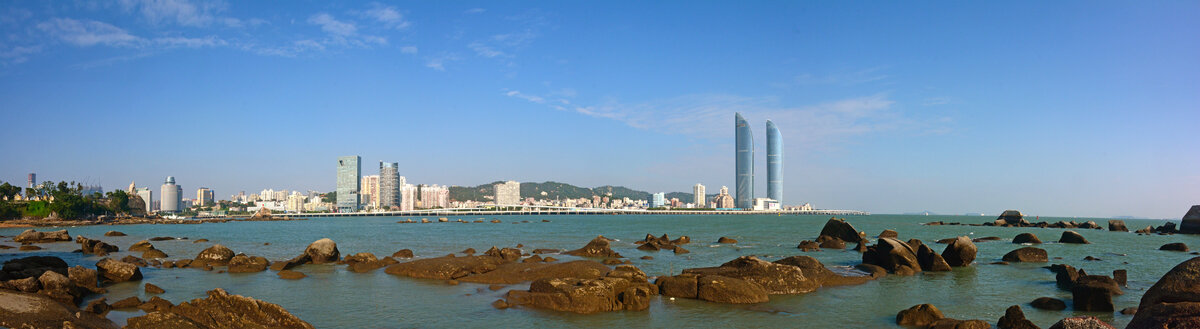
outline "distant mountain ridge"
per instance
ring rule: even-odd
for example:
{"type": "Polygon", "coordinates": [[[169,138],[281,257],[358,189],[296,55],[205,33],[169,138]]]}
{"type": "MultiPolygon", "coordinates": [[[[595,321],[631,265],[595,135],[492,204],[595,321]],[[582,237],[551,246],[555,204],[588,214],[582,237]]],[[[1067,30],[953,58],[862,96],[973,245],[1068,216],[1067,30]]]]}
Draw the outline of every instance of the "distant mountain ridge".
{"type": "MultiPolygon", "coordinates": [[[[606,185],[593,188],[581,187],[559,182],[548,181],[543,183],[522,182],[520,186],[520,193],[522,198],[532,197],[536,199],[569,199],[590,198],[594,196],[609,196],[616,199],[629,198],[635,200],[648,200],[652,197],[650,192],[639,191],[621,186],[606,185]],[[542,195],[543,191],[547,195],[542,195]]],[[[497,181],[472,187],[456,186],[449,186],[449,196],[451,200],[460,201],[477,201],[481,202],[492,201],[490,197],[494,196],[494,185],[504,182],[497,181]]],[[[693,193],[681,192],[670,192],[665,195],[666,200],[676,198],[685,203],[693,201],[693,193]]],[[[717,194],[708,194],[705,199],[710,199],[717,194]]]]}

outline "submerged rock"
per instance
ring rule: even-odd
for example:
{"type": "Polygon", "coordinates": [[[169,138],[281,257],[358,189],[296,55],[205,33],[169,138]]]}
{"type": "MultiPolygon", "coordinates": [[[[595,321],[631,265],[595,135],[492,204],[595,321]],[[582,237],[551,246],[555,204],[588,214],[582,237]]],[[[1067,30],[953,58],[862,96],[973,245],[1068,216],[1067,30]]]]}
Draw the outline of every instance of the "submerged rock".
{"type": "Polygon", "coordinates": [[[1031,233],[1020,233],[1011,241],[1015,244],[1031,243],[1032,244],[1041,244],[1042,242],[1035,234],[1031,233]]]}
{"type": "Polygon", "coordinates": [[[1177,242],[1175,243],[1169,243],[1164,245],[1159,248],[1159,250],[1170,251],[1174,251],[1185,252],[1189,251],[1189,250],[1185,243],[1177,242]]]}
{"type": "Polygon", "coordinates": [[[1002,257],[1002,260],[1010,262],[1048,262],[1048,255],[1046,251],[1042,249],[1034,247],[1024,247],[1009,252],[1002,257]]]}
{"type": "Polygon", "coordinates": [[[938,320],[945,318],[941,311],[931,304],[919,304],[899,312],[896,317],[896,324],[903,326],[911,326],[924,327],[929,325],[938,320]]]}
{"type": "Polygon", "coordinates": [[[562,278],[551,278],[532,281],[529,291],[511,290],[506,295],[507,304],[586,314],[590,313],[625,310],[638,311],[648,309],[649,299],[656,289],[644,282],[633,282],[625,278],[611,277],[603,277],[596,279],[562,278]]]}

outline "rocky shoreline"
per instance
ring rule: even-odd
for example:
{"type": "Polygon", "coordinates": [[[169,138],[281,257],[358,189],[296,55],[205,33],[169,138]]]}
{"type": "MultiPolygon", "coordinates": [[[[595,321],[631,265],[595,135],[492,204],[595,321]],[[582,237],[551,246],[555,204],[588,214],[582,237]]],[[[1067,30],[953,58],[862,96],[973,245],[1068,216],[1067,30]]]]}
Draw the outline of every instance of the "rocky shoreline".
{"type": "Polygon", "coordinates": [[[235,218],[233,217],[225,218],[182,219],[150,218],[130,217],[106,219],[74,220],[50,219],[22,219],[8,220],[0,223],[0,228],[48,227],[64,227],[110,225],[166,224],[192,224],[238,222],[253,221],[284,221],[307,220],[307,218],[298,218],[271,216],[273,217],[245,218],[235,218]]]}
{"type": "MultiPolygon", "coordinates": [[[[496,308],[530,308],[582,314],[648,310],[654,297],[694,299],[719,304],[752,304],[768,302],[773,296],[818,293],[825,287],[863,284],[890,275],[912,276],[927,272],[941,272],[974,264],[979,247],[974,243],[1002,239],[998,237],[971,239],[965,236],[940,240],[941,252],[917,239],[900,240],[901,231],[884,230],[873,241],[844,219],[830,218],[815,239],[802,241],[797,247],[799,253],[829,249],[845,249],[848,243],[856,244],[851,250],[861,253],[862,263],[849,268],[826,266],[815,258],[801,254],[768,262],[755,256],[742,256],[711,267],[686,268],[670,274],[652,278],[611,247],[612,240],[600,235],[575,250],[493,246],[477,256],[473,248],[442,256],[415,258],[413,251],[405,248],[383,258],[367,252],[343,255],[332,239],[318,239],[293,258],[274,261],[213,244],[189,258],[172,258],[154,246],[154,241],[174,239],[170,237],[152,237],[123,248],[103,241],[103,237],[72,236],[66,231],[25,231],[12,239],[26,247],[44,243],[78,243],[78,252],[103,257],[93,266],[70,266],[58,257],[36,256],[8,260],[0,273],[0,325],[11,327],[53,327],[116,328],[105,316],[112,309],[140,309],[147,314],[128,319],[126,328],[207,328],[232,327],[309,328],[313,327],[277,305],[217,289],[209,291],[206,298],[175,304],[156,296],[146,301],[133,297],[110,303],[104,296],[81,305],[85,297],[105,294],[107,284],[143,280],[141,268],[194,269],[220,273],[255,273],[272,271],[282,280],[304,280],[303,264],[333,264],[359,273],[381,270],[395,277],[440,280],[453,286],[463,282],[489,285],[492,290],[504,289],[505,285],[528,284],[528,289],[513,288],[491,305],[496,308]],[[104,257],[121,250],[141,252],[141,257],[131,255],[118,259],[104,257]],[[553,255],[577,256],[581,260],[559,261],[553,255]],[[38,305],[33,309],[10,305],[38,305]]],[[[1128,328],[1157,328],[1167,325],[1200,325],[1200,265],[1200,256],[1178,265],[1144,295],[1138,309],[1120,310],[1136,316],[1128,328]]],[[[1112,297],[1123,293],[1125,270],[1114,271],[1111,276],[1090,274],[1063,263],[1045,267],[1060,289],[1072,292],[1074,310],[1085,312],[1114,312],[1112,297]]],[[[993,321],[948,319],[934,305],[922,304],[898,312],[896,324],[932,328],[991,328],[993,321]]],[[[637,250],[686,254],[691,238],[648,235],[635,243],[637,250]]],[[[1046,251],[1032,246],[1018,247],[1004,256],[1004,262],[1049,262],[1046,251]]],[[[1020,305],[1012,305],[996,323],[998,328],[1039,328],[1025,318],[1020,305]]],[[[1095,317],[1067,317],[1051,328],[1103,328],[1108,325],[1095,317]]],[[[1030,296],[1032,308],[1066,309],[1066,303],[1055,298],[1030,296]]],[[[1032,245],[1042,242],[1035,234],[1021,233],[1012,240],[1014,244],[1032,245]]],[[[1081,234],[1066,230],[1059,243],[1089,243],[1081,234]]],[[[148,293],[162,293],[164,289],[148,282],[143,285],[148,293]]],[[[738,240],[722,237],[712,244],[738,244],[738,240]]],[[[125,236],[115,230],[103,236],[125,236]]],[[[1170,250],[1188,249],[1170,244],[1170,250]]]]}

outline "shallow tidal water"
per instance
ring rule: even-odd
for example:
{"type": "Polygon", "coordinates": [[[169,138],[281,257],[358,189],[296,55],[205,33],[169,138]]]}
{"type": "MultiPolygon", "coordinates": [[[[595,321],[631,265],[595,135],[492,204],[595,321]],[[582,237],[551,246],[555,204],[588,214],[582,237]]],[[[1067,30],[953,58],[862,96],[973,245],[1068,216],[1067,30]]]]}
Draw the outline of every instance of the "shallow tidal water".
{"type": "MultiPolygon", "coordinates": [[[[154,283],[167,291],[159,296],[176,303],[204,297],[207,290],[217,288],[278,304],[318,328],[486,327],[738,327],[893,328],[897,312],[919,303],[935,304],[948,318],[979,319],[995,324],[1009,305],[1021,305],[1028,319],[1044,328],[1067,316],[1094,315],[1121,329],[1133,317],[1116,313],[1072,312],[1070,292],[1055,288],[1055,274],[1042,267],[1062,262],[1093,273],[1110,275],[1113,269],[1128,269],[1126,294],[1113,297],[1117,310],[1137,306],[1143,293],[1171,268],[1195,255],[1157,250],[1163,243],[1182,242],[1193,248],[1200,247],[1200,236],[1180,235],[1165,236],[1077,229],[1092,245],[1055,244],[1064,229],[920,225],[930,221],[982,223],[995,217],[875,215],[844,217],[871,239],[886,228],[899,231],[901,240],[920,239],[940,253],[946,246],[933,241],[964,234],[973,238],[996,236],[1003,240],[977,242],[979,253],[974,265],[938,273],[927,272],[913,276],[889,276],[862,285],[824,288],[804,295],[773,295],[767,303],[746,306],[653,296],[649,310],[584,315],[523,308],[496,310],[489,304],[512,289],[528,289],[528,282],[492,292],[485,284],[448,285],[442,281],[392,276],[381,270],[356,274],[339,265],[304,265],[294,269],[309,275],[300,281],[281,280],[272,271],[244,274],[215,273],[196,269],[142,268],[144,280],[110,285],[106,296],[109,303],[131,296],[149,299],[141,284],[154,283]],[[1024,231],[1039,235],[1052,260],[1048,263],[989,265],[1018,246],[1009,241],[1024,231]],[[1044,296],[1066,300],[1066,311],[1045,311],[1032,308],[1028,302],[1044,296]],[[1083,261],[1086,256],[1099,257],[1102,261],[1083,261]]],[[[190,258],[216,242],[239,252],[280,261],[300,254],[309,243],[326,236],[336,241],[343,256],[368,251],[382,258],[404,248],[412,249],[417,257],[438,257],[470,247],[481,252],[492,246],[511,247],[523,243],[526,253],[536,248],[577,249],[599,234],[616,240],[611,246],[650,276],[679,274],[685,268],[715,266],[747,254],[771,261],[798,254],[813,256],[828,266],[850,266],[860,263],[861,255],[849,249],[802,253],[796,246],[801,240],[814,240],[830,216],[624,216],[537,216],[461,217],[467,221],[501,219],[504,223],[442,223],[398,224],[399,217],[324,218],[299,221],[243,222],[185,225],[127,225],[66,227],[72,236],[81,235],[119,246],[122,251],[109,256],[118,259],[130,253],[124,250],[135,242],[157,236],[185,237],[189,239],[151,242],[174,259],[190,258]],[[688,254],[637,251],[635,243],[647,234],[691,237],[688,254]],[[720,245],[712,243],[722,236],[738,239],[738,245],[720,245]],[[108,230],[124,231],[125,237],[102,236],[108,230]],[[211,242],[192,243],[201,237],[211,242]],[[654,260],[638,259],[649,254],[654,260]]],[[[39,244],[45,250],[24,252],[11,248],[0,253],[0,261],[34,255],[57,255],[72,265],[93,266],[100,258],[70,252],[79,246],[72,242],[39,244]]],[[[1,243],[17,246],[11,238],[25,229],[0,229],[1,243]]],[[[1131,230],[1164,223],[1150,220],[1125,220],[1131,230]]],[[[109,313],[109,317],[120,324],[142,311],[109,313]]],[[[1084,219],[1044,218],[1036,221],[1088,220],[1084,219]]],[[[561,260],[574,260],[574,256],[552,255],[561,260]]],[[[1106,219],[1091,219],[1106,227],[1106,219]]]]}

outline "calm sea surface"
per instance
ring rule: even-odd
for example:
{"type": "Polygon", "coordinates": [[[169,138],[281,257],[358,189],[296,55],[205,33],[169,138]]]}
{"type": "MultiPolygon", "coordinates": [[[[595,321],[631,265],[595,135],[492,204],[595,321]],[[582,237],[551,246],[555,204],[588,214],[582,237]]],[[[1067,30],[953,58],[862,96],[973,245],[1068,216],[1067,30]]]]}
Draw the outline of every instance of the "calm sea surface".
{"type": "MultiPolygon", "coordinates": [[[[1093,274],[1110,274],[1113,269],[1127,269],[1129,282],[1124,294],[1113,298],[1117,309],[1136,306],[1145,290],[1172,267],[1194,255],[1156,250],[1163,244],[1182,241],[1192,248],[1200,248],[1200,235],[1147,236],[1098,230],[1077,230],[1093,243],[1086,245],[1043,243],[1052,260],[1050,264],[989,265],[1019,246],[1008,242],[1017,234],[1030,231],[1045,241],[1057,241],[1063,229],[919,225],[929,221],[981,223],[995,217],[873,215],[844,217],[872,238],[884,229],[898,230],[901,239],[919,238],[939,252],[945,247],[933,241],[960,235],[978,237],[997,236],[1004,240],[976,243],[980,250],[975,265],[948,272],[892,276],[858,286],[822,288],[810,294],[772,296],[768,304],[732,305],[655,297],[649,310],[582,315],[521,308],[497,310],[489,305],[511,289],[528,289],[527,283],[492,292],[486,285],[466,283],[451,287],[441,281],[396,277],[379,270],[369,273],[353,273],[338,265],[305,265],[296,269],[309,277],[295,281],[281,280],[271,271],[249,274],[226,274],[193,269],[143,268],[144,281],[111,285],[106,296],[110,303],[133,295],[148,300],[141,283],[151,282],[167,290],[160,296],[176,303],[203,297],[206,290],[219,287],[234,293],[276,303],[319,328],[476,327],[736,327],[893,328],[896,312],[916,304],[933,303],[949,318],[985,320],[994,324],[1009,305],[1020,304],[1028,318],[1043,328],[1069,315],[1095,315],[1121,328],[1133,318],[1122,314],[1037,310],[1027,305],[1035,298],[1049,296],[1071,301],[1070,293],[1055,288],[1054,274],[1041,267],[1055,263],[1069,264],[1093,274]],[[1096,256],[1103,261],[1083,261],[1085,256],[1096,256]]],[[[860,263],[859,252],[834,250],[803,253],[794,247],[802,240],[814,240],[829,216],[751,216],[502,216],[503,224],[469,223],[398,224],[396,216],[186,225],[142,225],[67,227],[71,235],[100,239],[123,249],[114,258],[124,257],[129,244],[156,236],[186,237],[190,239],[152,242],[175,259],[191,258],[215,242],[239,252],[279,260],[299,255],[310,242],[327,237],[336,241],[342,255],[368,251],[382,257],[404,248],[412,249],[418,257],[437,257],[471,247],[479,250],[523,244],[526,252],[539,248],[576,249],[599,234],[618,240],[611,246],[651,276],[674,275],[686,268],[714,266],[746,254],[770,260],[801,254],[815,257],[828,266],[848,266],[860,263]],[[692,243],[684,246],[691,254],[636,251],[634,243],[647,234],[691,237],[692,243]],[[713,244],[721,235],[738,239],[737,245],[713,244]],[[124,231],[126,237],[104,237],[104,231],[124,231]],[[212,242],[192,243],[201,237],[212,242]],[[655,256],[653,260],[638,259],[645,255],[655,256]]],[[[0,261],[31,255],[61,256],[71,264],[93,265],[100,258],[69,253],[79,246],[74,243],[53,243],[36,252],[3,251],[0,261]]],[[[119,323],[142,312],[113,312],[108,316],[119,323]]],[[[1126,220],[1130,230],[1163,221],[1126,220]]],[[[0,229],[5,244],[24,229],[0,229]]],[[[1076,220],[1082,219],[1043,218],[1039,221],[1076,220]]],[[[555,255],[566,261],[575,257],[555,255]]],[[[1104,226],[1107,220],[1092,219],[1104,226]]]]}

